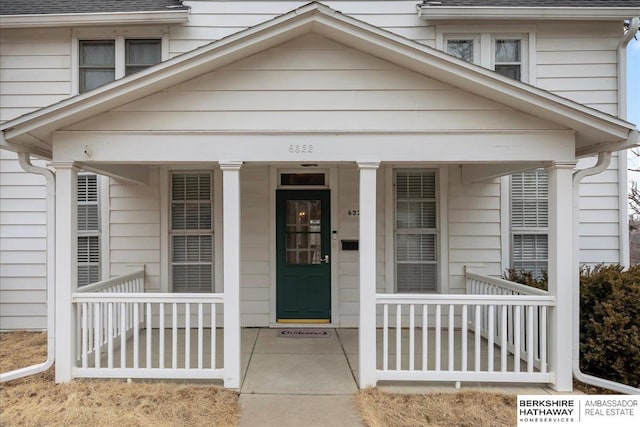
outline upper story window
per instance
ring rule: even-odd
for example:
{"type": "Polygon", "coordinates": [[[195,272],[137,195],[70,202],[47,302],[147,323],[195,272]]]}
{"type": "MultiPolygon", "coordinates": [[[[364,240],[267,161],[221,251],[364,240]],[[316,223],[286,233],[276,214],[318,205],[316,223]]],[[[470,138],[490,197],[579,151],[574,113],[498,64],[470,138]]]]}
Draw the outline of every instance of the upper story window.
{"type": "Polygon", "coordinates": [[[468,62],[479,63],[480,58],[479,54],[480,50],[478,39],[477,37],[470,37],[467,35],[454,35],[446,37],[445,44],[446,52],[451,55],[468,62]]]}
{"type": "Polygon", "coordinates": [[[120,49],[116,40],[79,40],[79,92],[82,93],[96,88],[123,76],[132,74],[143,69],[161,62],[161,39],[124,39],[124,49],[120,49]]]}
{"type": "Polygon", "coordinates": [[[500,74],[518,80],[522,79],[522,39],[501,39],[497,38],[494,43],[494,70],[500,74]]]}
{"type": "Polygon", "coordinates": [[[72,94],[83,93],[142,70],[168,59],[168,28],[164,26],[152,26],[112,28],[107,27],[85,28],[73,29],[71,44],[71,82],[72,94]]]}
{"type": "Polygon", "coordinates": [[[529,62],[529,58],[534,56],[529,47],[535,46],[535,28],[530,26],[524,29],[531,33],[511,33],[512,26],[501,26],[493,32],[480,32],[481,27],[471,27],[470,31],[479,31],[472,33],[460,26],[444,26],[438,28],[436,47],[449,54],[465,61],[474,63],[495,71],[500,74],[513,79],[530,82],[535,73],[535,69],[529,62]]]}

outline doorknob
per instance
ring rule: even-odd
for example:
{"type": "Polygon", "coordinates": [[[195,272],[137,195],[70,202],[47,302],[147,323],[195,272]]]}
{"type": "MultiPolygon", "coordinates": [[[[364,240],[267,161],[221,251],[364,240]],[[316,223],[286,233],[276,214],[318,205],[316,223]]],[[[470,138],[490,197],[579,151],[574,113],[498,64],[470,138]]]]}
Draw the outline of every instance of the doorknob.
{"type": "Polygon", "coordinates": [[[328,255],[329,254],[325,255],[323,259],[321,261],[322,263],[329,264],[330,260],[330,256],[328,255]]]}

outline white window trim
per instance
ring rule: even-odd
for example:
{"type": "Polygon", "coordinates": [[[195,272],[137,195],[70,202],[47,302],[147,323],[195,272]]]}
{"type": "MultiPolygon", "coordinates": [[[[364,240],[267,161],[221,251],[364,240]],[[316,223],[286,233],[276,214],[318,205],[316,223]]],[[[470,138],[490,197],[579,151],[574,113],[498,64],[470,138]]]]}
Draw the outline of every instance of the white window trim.
{"type": "Polygon", "coordinates": [[[384,208],[385,228],[385,273],[386,293],[396,293],[395,231],[395,220],[396,200],[394,183],[396,170],[431,170],[436,172],[436,215],[436,230],[438,242],[436,246],[437,256],[437,281],[436,290],[432,293],[447,293],[451,290],[449,285],[448,220],[448,166],[433,167],[391,165],[386,165],[384,169],[384,184],[385,204],[384,208]]]}
{"type": "MultiPolygon", "coordinates": [[[[504,272],[508,269],[514,269],[514,235],[533,235],[531,234],[549,235],[549,227],[531,227],[513,228],[511,224],[512,212],[512,193],[511,188],[512,174],[500,181],[506,184],[506,187],[502,193],[506,195],[506,204],[505,214],[500,216],[506,221],[505,226],[501,227],[501,231],[505,234],[502,235],[503,248],[507,249],[503,253],[503,267],[502,271],[504,272]]],[[[501,207],[505,207],[502,203],[501,207]]]]}
{"type": "MultiPolygon", "coordinates": [[[[529,42],[527,34],[495,33],[491,33],[491,69],[495,70],[496,63],[495,60],[495,45],[497,40],[519,40],[521,52],[520,53],[521,58],[519,63],[521,72],[521,77],[520,81],[525,82],[529,82],[529,47],[528,49],[529,42]]],[[[508,65],[512,63],[504,63],[508,65]]]]}
{"type": "MultiPolygon", "coordinates": [[[[493,39],[498,38],[520,38],[522,42],[522,50],[521,54],[523,66],[521,71],[522,75],[521,81],[533,85],[537,85],[537,75],[536,38],[537,26],[532,24],[518,25],[436,25],[436,49],[446,53],[446,40],[456,38],[474,39],[479,36],[478,46],[479,54],[479,60],[476,64],[489,69],[494,69],[494,46],[493,39]]],[[[476,49],[474,45],[474,59],[476,49]]]]}
{"type": "Polygon", "coordinates": [[[174,173],[211,173],[212,187],[211,185],[213,209],[212,213],[213,229],[213,261],[212,292],[217,293],[223,292],[222,259],[223,248],[222,235],[222,175],[220,169],[204,168],[200,165],[194,165],[177,168],[162,167],[159,172],[160,182],[160,201],[161,205],[160,216],[160,292],[169,293],[173,292],[171,261],[172,250],[171,245],[171,238],[172,232],[170,224],[171,218],[171,178],[174,173]]]}
{"type": "Polygon", "coordinates": [[[79,42],[83,40],[115,40],[115,80],[125,77],[125,39],[161,39],[161,61],[169,60],[169,31],[167,26],[152,26],[152,27],[136,28],[110,28],[106,27],[100,28],[81,28],[72,30],[70,67],[71,73],[71,95],[79,95],[79,42]]]}

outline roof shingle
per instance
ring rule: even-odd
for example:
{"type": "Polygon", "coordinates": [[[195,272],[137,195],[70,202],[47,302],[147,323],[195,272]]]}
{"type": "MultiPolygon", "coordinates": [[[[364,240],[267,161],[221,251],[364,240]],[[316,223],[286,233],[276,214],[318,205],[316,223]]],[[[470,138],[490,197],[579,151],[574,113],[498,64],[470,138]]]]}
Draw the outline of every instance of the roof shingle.
{"type": "MultiPolygon", "coordinates": [[[[546,8],[561,7],[578,7],[582,8],[587,7],[616,8],[640,7],[640,0],[436,0],[428,0],[424,3],[442,3],[438,6],[449,7],[525,7],[529,8],[542,7],[546,8]]],[[[436,4],[432,7],[438,7],[436,4]]]]}
{"type": "Polygon", "coordinates": [[[185,10],[189,7],[182,5],[182,0],[2,0],[0,3],[0,15],[62,14],[79,13],[100,13],[123,12],[151,12],[173,10],[185,10]]]}

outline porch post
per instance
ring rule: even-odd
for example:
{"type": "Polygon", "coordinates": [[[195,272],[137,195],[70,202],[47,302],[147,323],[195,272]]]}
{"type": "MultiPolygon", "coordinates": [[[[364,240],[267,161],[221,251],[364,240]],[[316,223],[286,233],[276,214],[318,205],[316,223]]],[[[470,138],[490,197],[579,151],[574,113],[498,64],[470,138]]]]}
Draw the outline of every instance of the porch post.
{"type": "Polygon", "coordinates": [[[224,298],[224,386],[227,388],[240,389],[240,301],[239,294],[240,272],[240,186],[239,173],[242,163],[238,161],[220,162],[222,172],[223,194],[223,272],[224,298]]]}
{"type": "Polygon", "coordinates": [[[75,363],[76,327],[76,312],[72,304],[72,295],[77,289],[77,169],[72,162],[51,163],[56,172],[56,203],[55,207],[56,219],[56,240],[55,244],[56,256],[55,293],[55,383],[71,382],[72,378],[72,368],[75,363]]]}
{"type": "Polygon", "coordinates": [[[359,323],[359,385],[361,389],[376,385],[377,380],[376,375],[376,196],[377,190],[376,179],[379,162],[357,162],[360,170],[359,189],[359,206],[360,210],[359,223],[359,276],[360,298],[359,323]]]}
{"type": "Polygon", "coordinates": [[[572,391],[572,350],[571,346],[572,338],[572,282],[573,254],[574,250],[572,228],[578,224],[573,224],[572,206],[573,202],[572,177],[574,163],[564,164],[556,163],[546,168],[549,179],[549,223],[548,246],[548,290],[556,299],[556,306],[550,311],[549,352],[549,361],[550,367],[555,374],[555,381],[552,387],[558,391],[572,391]]]}

